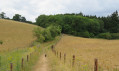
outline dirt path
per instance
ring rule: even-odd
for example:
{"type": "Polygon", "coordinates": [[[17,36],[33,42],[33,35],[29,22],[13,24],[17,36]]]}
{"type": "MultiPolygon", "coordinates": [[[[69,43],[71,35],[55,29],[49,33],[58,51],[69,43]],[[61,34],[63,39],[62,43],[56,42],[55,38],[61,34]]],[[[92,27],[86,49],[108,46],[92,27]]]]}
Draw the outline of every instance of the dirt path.
{"type": "Polygon", "coordinates": [[[44,53],[39,59],[38,63],[35,65],[34,70],[35,71],[49,71],[48,68],[48,63],[47,56],[46,58],[44,53]]]}

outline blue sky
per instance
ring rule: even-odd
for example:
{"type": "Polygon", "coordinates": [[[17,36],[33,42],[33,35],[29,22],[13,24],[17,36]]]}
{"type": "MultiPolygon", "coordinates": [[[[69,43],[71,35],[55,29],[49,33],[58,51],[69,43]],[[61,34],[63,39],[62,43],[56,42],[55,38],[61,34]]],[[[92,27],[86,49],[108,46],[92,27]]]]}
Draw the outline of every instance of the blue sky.
{"type": "Polygon", "coordinates": [[[7,16],[9,16],[11,19],[14,14],[20,14],[26,17],[27,20],[35,21],[35,18],[40,15],[42,14],[46,14],[48,15],[52,14],[65,13],[77,13],[82,12],[87,15],[91,15],[104,16],[110,15],[112,13],[117,10],[119,11],[119,0],[0,0],[0,12],[5,12],[7,16]]]}

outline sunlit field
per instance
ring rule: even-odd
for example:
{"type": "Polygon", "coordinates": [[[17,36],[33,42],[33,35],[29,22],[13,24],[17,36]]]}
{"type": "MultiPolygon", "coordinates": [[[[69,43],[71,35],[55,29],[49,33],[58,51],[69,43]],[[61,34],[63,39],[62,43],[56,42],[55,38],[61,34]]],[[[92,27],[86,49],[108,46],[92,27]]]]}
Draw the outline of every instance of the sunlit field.
{"type": "Polygon", "coordinates": [[[27,47],[31,45],[31,44],[35,39],[35,37],[33,37],[33,32],[32,32],[35,27],[37,27],[37,26],[25,23],[15,21],[7,20],[0,19],[0,40],[4,41],[3,42],[2,46],[1,44],[0,46],[0,50],[8,50],[16,48],[27,47]]]}
{"type": "Polygon", "coordinates": [[[98,59],[98,63],[99,71],[110,71],[114,70],[114,71],[118,70],[119,66],[119,40],[110,40],[100,39],[96,39],[84,38],[71,36],[65,35],[64,34],[62,38],[56,46],[55,45],[55,50],[62,53],[62,58],[60,63],[62,62],[64,65],[63,60],[64,53],[66,53],[66,63],[64,67],[63,68],[69,67],[68,68],[68,70],[63,70],[66,71],[72,70],[77,71],[90,71],[94,70],[94,59],[96,58],[98,59]],[[73,60],[72,56],[75,55],[75,63],[73,69],[72,66],[72,58],[73,60]]]}
{"type": "Polygon", "coordinates": [[[35,37],[33,37],[33,30],[36,26],[37,28],[37,26],[25,23],[9,20],[0,19],[0,40],[4,41],[3,42],[3,44],[0,44],[0,71],[10,71],[10,68],[11,64],[10,66],[11,62],[13,66],[12,70],[15,71],[30,71],[31,68],[38,58],[39,57],[34,56],[36,55],[39,56],[39,51],[42,49],[37,49],[37,52],[36,49],[37,46],[33,46],[31,47],[32,42],[35,40],[35,37]],[[24,69],[21,68],[21,63],[23,57],[24,61],[24,69]],[[29,63],[27,60],[27,54],[29,57],[29,63]]]}

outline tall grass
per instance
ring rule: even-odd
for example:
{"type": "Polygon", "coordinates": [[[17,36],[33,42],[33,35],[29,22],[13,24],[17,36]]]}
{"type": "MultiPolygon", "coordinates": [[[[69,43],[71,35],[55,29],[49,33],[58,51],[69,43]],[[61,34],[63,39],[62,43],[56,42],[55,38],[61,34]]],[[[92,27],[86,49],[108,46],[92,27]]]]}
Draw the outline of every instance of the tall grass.
{"type": "Polygon", "coordinates": [[[119,55],[118,51],[119,47],[118,49],[118,40],[110,40],[94,39],[89,39],[77,37],[69,36],[65,35],[59,42],[55,47],[55,50],[58,51],[58,57],[50,51],[49,52],[50,56],[49,57],[50,62],[51,60],[51,65],[52,71],[94,71],[94,61],[96,57],[98,60],[98,71],[119,71],[119,68],[118,53],[119,55]],[[73,54],[74,56],[75,54],[75,64],[73,68],[72,66],[73,54]],[[63,58],[65,53],[66,55],[66,62],[64,65],[64,61],[63,58]],[[59,55],[60,51],[62,54],[62,58],[60,61],[59,55]]]}

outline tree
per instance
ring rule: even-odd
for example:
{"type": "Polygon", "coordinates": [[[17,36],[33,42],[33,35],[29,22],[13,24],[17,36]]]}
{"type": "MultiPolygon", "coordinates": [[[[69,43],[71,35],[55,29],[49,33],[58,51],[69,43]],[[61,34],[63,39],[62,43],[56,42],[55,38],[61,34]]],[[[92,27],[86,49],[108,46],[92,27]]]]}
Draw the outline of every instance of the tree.
{"type": "Polygon", "coordinates": [[[7,13],[1,12],[0,14],[0,18],[5,19],[6,18],[5,14],[7,13]]]}
{"type": "Polygon", "coordinates": [[[49,18],[45,15],[41,15],[37,17],[39,18],[36,19],[36,24],[43,27],[47,27],[47,18],[49,18]]]}
{"type": "Polygon", "coordinates": [[[119,32],[118,30],[119,26],[118,27],[119,23],[118,11],[115,11],[111,16],[111,23],[112,23],[111,27],[112,27],[110,31],[115,33],[119,32]]]}
{"type": "Polygon", "coordinates": [[[21,15],[17,14],[16,13],[13,17],[13,20],[17,21],[21,21],[21,15]]]}
{"type": "Polygon", "coordinates": [[[25,17],[21,17],[21,22],[26,22],[26,18],[25,17]]]}

